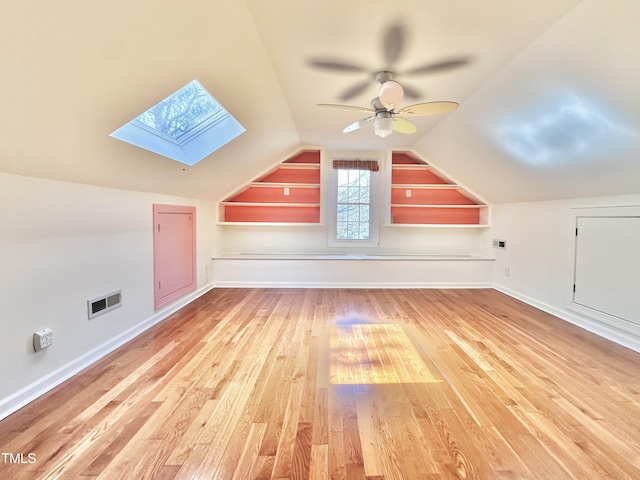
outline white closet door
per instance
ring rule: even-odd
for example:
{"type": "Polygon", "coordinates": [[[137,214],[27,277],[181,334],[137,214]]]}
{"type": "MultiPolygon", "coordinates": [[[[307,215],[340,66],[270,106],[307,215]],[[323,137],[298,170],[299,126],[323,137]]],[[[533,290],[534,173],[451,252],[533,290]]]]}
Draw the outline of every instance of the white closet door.
{"type": "Polygon", "coordinates": [[[574,302],[585,307],[640,325],[640,217],[606,217],[589,216],[577,218],[575,281],[574,302]]]}

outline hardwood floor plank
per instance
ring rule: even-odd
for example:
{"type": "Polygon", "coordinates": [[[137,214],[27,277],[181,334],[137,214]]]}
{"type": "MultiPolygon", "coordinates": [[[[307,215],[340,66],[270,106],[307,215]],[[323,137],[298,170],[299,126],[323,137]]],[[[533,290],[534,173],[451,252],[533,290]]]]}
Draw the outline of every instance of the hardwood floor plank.
{"type": "Polygon", "coordinates": [[[398,458],[398,450],[395,443],[402,440],[393,437],[389,422],[384,410],[383,401],[379,395],[374,395],[371,401],[371,410],[373,414],[374,435],[378,452],[383,470],[385,479],[392,480],[403,480],[404,476],[401,466],[400,458],[398,458]]]}
{"type": "MultiPolygon", "coordinates": [[[[259,448],[255,444],[258,440],[262,440],[264,433],[262,426],[258,429],[254,428],[252,407],[249,407],[233,425],[233,430],[226,436],[229,440],[222,454],[219,455],[221,461],[217,462],[218,466],[213,477],[230,479],[234,476],[236,471],[242,467],[239,461],[248,459],[243,457],[248,447],[254,449],[259,448]]],[[[207,467],[204,472],[214,471],[212,467],[207,467]]],[[[220,450],[215,449],[211,450],[217,455],[220,450]]]]}
{"type": "Polygon", "coordinates": [[[309,336],[308,355],[306,365],[306,369],[304,373],[304,384],[299,415],[299,422],[312,424],[314,416],[315,399],[317,395],[317,368],[319,352],[318,337],[309,336]]]}
{"type": "Polygon", "coordinates": [[[251,430],[245,443],[244,448],[238,460],[237,467],[232,474],[231,480],[243,480],[251,478],[251,471],[255,468],[259,458],[258,454],[266,428],[266,424],[252,423],[251,430]]]}
{"type": "Polygon", "coordinates": [[[329,403],[328,396],[328,388],[319,388],[317,391],[314,412],[313,430],[312,443],[315,445],[328,444],[328,439],[329,412],[328,403],[329,403]]]}
{"type": "Polygon", "coordinates": [[[595,478],[605,476],[605,472],[600,469],[596,462],[591,458],[576,444],[572,441],[570,437],[544,415],[539,412],[528,412],[518,406],[510,406],[509,408],[514,412],[531,433],[558,463],[563,465],[578,478],[587,478],[596,474],[595,478]]]}
{"type": "Polygon", "coordinates": [[[252,480],[270,480],[272,476],[273,465],[275,460],[275,456],[261,456],[259,454],[248,478],[252,480]]]}
{"type": "MultiPolygon", "coordinates": [[[[130,444],[134,448],[127,448],[120,451],[113,460],[107,466],[97,478],[101,480],[124,478],[152,479],[155,473],[163,469],[164,459],[168,453],[163,447],[163,441],[160,439],[149,439],[135,438],[130,444]]],[[[51,478],[59,478],[56,475],[51,478]]]]}
{"type": "Polygon", "coordinates": [[[299,423],[296,434],[295,444],[291,466],[291,478],[294,479],[308,480],[310,476],[312,457],[312,437],[313,425],[310,423],[299,423]]]}
{"type": "Polygon", "coordinates": [[[319,389],[325,389],[329,387],[330,381],[330,365],[331,361],[330,338],[330,328],[326,327],[320,329],[317,337],[318,347],[318,363],[316,371],[316,387],[319,389]]]}
{"type": "Polygon", "coordinates": [[[324,444],[320,445],[312,445],[311,452],[311,456],[309,474],[309,480],[326,480],[329,478],[328,455],[328,445],[324,444]]]}
{"type": "MultiPolygon", "coordinates": [[[[130,422],[126,424],[125,428],[121,430],[116,438],[105,448],[102,447],[102,442],[96,445],[99,449],[98,453],[94,460],[85,468],[81,465],[76,469],[84,475],[89,475],[98,476],[115,457],[127,444],[130,439],[136,434],[152,415],[159,405],[157,402],[151,402],[152,408],[146,407],[144,414],[132,418],[130,422]]],[[[86,459],[91,459],[91,455],[86,455],[86,459]]]]}
{"type": "Polygon", "coordinates": [[[342,403],[340,397],[348,394],[348,386],[344,385],[332,385],[328,390],[328,437],[327,444],[330,445],[328,461],[329,477],[332,480],[346,480],[346,464],[344,442],[343,415],[342,408],[342,403]]]}
{"type": "Polygon", "coordinates": [[[302,347],[298,354],[295,364],[295,370],[290,381],[289,396],[286,403],[286,407],[279,436],[275,458],[275,462],[273,472],[274,477],[290,477],[295,456],[294,453],[298,431],[299,421],[299,414],[304,386],[304,372],[307,368],[303,368],[308,358],[308,347],[302,347]]]}
{"type": "Polygon", "coordinates": [[[191,446],[189,451],[181,465],[167,465],[165,461],[165,467],[169,466],[178,467],[179,469],[175,477],[175,480],[191,480],[198,477],[201,471],[201,467],[205,462],[206,457],[209,456],[210,444],[201,444],[194,443],[191,446]]]}
{"type": "Polygon", "coordinates": [[[178,343],[176,342],[170,342],[133,372],[116,385],[107,391],[103,396],[93,403],[67,424],[67,428],[72,428],[76,425],[80,425],[84,423],[102,409],[109,403],[113,401],[126,390],[134,386],[136,387],[127,398],[130,403],[143,395],[147,393],[148,389],[156,384],[158,380],[152,380],[150,387],[144,388],[136,388],[141,385],[144,375],[159,361],[174,350],[178,343]]]}
{"type": "Polygon", "coordinates": [[[187,458],[191,453],[194,444],[197,444],[197,439],[203,436],[203,431],[208,428],[212,421],[212,416],[218,405],[219,400],[214,400],[208,399],[202,406],[176,443],[170,455],[164,465],[175,465],[179,466],[184,464],[187,458]]]}
{"type": "MultiPolygon", "coordinates": [[[[77,441],[72,441],[61,447],[62,455],[51,463],[50,471],[46,478],[56,478],[62,476],[71,476],[77,464],[83,462],[85,458],[97,449],[107,447],[112,441],[113,434],[118,432],[118,424],[134,418],[139,414],[141,405],[144,412],[150,408],[144,401],[144,397],[149,395],[157,381],[149,382],[142,385],[126,402],[120,403],[100,422],[89,431],[84,431],[77,437],[77,441]]],[[[131,439],[124,438],[120,440],[126,442],[131,439]]],[[[151,409],[157,409],[159,405],[154,405],[151,409]]],[[[102,399],[98,402],[102,404],[102,399]]]]}
{"type": "Polygon", "coordinates": [[[59,387],[0,422],[0,452],[36,455],[35,464],[0,461],[0,478],[23,479],[61,478],[82,479],[147,478],[173,480],[186,478],[344,480],[554,479],[640,479],[640,355],[492,290],[214,289],[59,387]]]}
{"type": "Polygon", "coordinates": [[[380,459],[379,452],[375,436],[375,431],[371,401],[371,394],[367,392],[365,393],[356,393],[354,399],[356,408],[363,460],[364,472],[367,477],[382,476],[384,472],[380,459]]]}

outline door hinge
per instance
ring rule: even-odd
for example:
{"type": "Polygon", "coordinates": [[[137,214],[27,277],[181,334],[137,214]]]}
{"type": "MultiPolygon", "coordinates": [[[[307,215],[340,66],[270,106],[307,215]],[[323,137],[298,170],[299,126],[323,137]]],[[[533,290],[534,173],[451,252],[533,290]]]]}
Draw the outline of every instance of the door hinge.
{"type": "Polygon", "coordinates": [[[573,287],[573,291],[575,294],[576,290],[576,284],[574,284],[573,287]]]}

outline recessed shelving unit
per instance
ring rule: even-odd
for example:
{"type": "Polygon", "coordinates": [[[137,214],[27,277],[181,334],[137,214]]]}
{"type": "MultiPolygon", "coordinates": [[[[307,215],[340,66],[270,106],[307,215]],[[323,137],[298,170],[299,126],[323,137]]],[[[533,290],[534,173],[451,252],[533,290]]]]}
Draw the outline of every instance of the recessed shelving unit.
{"type": "Polygon", "coordinates": [[[390,225],[395,226],[423,226],[427,225],[472,226],[478,227],[487,226],[488,207],[460,186],[449,180],[430,165],[408,153],[402,152],[393,152],[391,168],[390,225]]]}
{"type": "Polygon", "coordinates": [[[220,224],[280,224],[307,225],[320,223],[320,150],[305,150],[286,160],[267,173],[224,200],[220,205],[220,224]]]}

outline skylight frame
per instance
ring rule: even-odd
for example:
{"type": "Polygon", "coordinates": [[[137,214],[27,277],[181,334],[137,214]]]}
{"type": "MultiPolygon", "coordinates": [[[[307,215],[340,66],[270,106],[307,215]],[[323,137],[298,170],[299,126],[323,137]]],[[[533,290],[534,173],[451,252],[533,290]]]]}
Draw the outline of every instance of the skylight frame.
{"type": "Polygon", "coordinates": [[[193,80],[169,96],[112,133],[110,136],[188,165],[193,165],[236,138],[247,130],[226,110],[223,105],[200,84],[197,80],[193,80]],[[177,116],[187,114],[193,105],[189,102],[185,102],[185,98],[182,94],[188,88],[195,92],[191,98],[186,97],[187,100],[192,100],[198,95],[206,95],[205,100],[214,107],[214,111],[185,130],[177,135],[172,135],[160,129],[154,128],[140,118],[149,113],[155,119],[158,114],[157,109],[174,113],[158,120],[162,123],[171,123],[177,116]],[[175,110],[170,102],[177,99],[175,110]]]}

